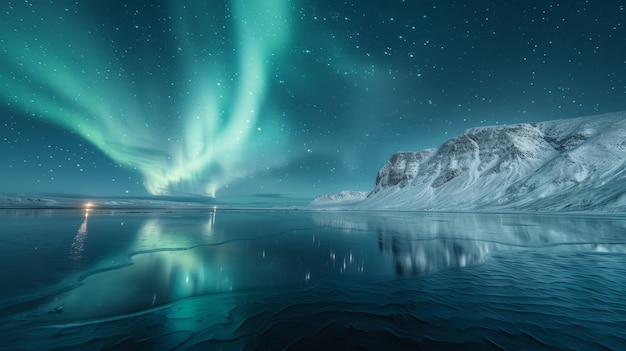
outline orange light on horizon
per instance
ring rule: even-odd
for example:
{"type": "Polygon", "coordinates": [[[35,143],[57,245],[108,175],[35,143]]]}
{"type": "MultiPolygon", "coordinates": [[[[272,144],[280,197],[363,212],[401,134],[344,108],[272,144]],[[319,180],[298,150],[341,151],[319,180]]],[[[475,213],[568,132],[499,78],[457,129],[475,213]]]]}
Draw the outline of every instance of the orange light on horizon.
{"type": "Polygon", "coordinates": [[[85,218],[87,218],[89,215],[90,210],[94,207],[94,204],[92,202],[88,202],[83,205],[83,206],[85,218]]]}

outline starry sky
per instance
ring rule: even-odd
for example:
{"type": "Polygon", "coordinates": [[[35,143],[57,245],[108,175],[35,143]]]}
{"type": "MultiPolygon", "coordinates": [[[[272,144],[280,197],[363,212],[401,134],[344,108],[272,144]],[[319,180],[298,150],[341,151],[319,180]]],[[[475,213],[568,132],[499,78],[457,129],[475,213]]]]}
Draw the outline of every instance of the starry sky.
{"type": "Polygon", "coordinates": [[[1,2],[0,14],[0,193],[75,194],[140,197],[156,195],[209,196],[231,203],[306,203],[318,194],[348,190],[372,190],[376,174],[393,152],[432,148],[472,127],[550,120],[626,110],[626,2],[610,0],[580,1],[461,1],[211,0],[47,1],[21,0],[1,2]]]}

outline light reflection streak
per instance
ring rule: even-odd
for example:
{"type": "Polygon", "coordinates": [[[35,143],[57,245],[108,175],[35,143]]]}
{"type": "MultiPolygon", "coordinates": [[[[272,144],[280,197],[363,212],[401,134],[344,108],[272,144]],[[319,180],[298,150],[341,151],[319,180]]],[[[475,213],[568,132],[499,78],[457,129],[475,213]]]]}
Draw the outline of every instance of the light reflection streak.
{"type": "Polygon", "coordinates": [[[209,219],[206,223],[204,229],[204,235],[207,236],[211,236],[213,235],[216,221],[217,212],[217,208],[218,207],[214,206],[212,211],[209,214],[209,219]]]}
{"type": "MultiPolygon", "coordinates": [[[[84,209],[83,216],[83,220],[72,242],[69,254],[69,258],[74,261],[81,262],[85,248],[85,242],[87,238],[88,230],[88,221],[90,210],[91,204],[88,203],[84,209]]],[[[74,268],[77,270],[81,268],[79,265],[74,268]]]]}

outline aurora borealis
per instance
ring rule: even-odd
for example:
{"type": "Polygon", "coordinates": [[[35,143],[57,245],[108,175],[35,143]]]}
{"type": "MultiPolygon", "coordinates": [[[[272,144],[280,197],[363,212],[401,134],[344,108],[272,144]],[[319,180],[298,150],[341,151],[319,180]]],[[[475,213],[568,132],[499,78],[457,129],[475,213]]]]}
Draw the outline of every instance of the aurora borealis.
{"type": "Polygon", "coordinates": [[[0,92],[2,192],[90,193],[103,195],[188,194],[232,198],[252,196],[268,199],[282,197],[309,198],[319,193],[345,190],[371,190],[376,172],[393,152],[433,147],[468,128],[483,125],[547,120],[626,110],[625,6],[617,1],[527,2],[390,1],[386,3],[318,1],[170,1],[7,1],[0,7],[0,92]]]}
{"type": "MultiPolygon", "coordinates": [[[[208,4],[196,3],[189,5],[169,4],[178,19],[171,28],[174,53],[169,59],[179,61],[179,67],[162,67],[159,62],[143,56],[142,49],[113,42],[108,45],[96,44],[99,35],[91,31],[89,22],[66,19],[67,8],[55,5],[35,5],[21,2],[13,11],[29,14],[26,10],[18,7],[36,8],[24,21],[37,23],[32,31],[14,31],[5,44],[11,51],[4,64],[13,74],[13,81],[4,86],[3,94],[8,103],[34,116],[50,120],[77,133],[115,161],[141,173],[148,191],[153,194],[162,194],[177,190],[214,196],[219,187],[258,166],[253,162],[254,150],[272,138],[272,126],[263,128],[257,119],[266,91],[268,68],[272,63],[272,56],[279,55],[288,39],[288,13],[283,2],[245,3],[233,2],[234,26],[224,36],[232,35],[236,44],[236,55],[231,55],[212,38],[212,28],[193,15],[198,12],[211,13],[208,4]],[[139,73],[127,73],[128,66],[146,65],[139,73]],[[215,55],[215,46],[226,57],[215,55]],[[151,79],[155,75],[162,75],[163,79],[151,79]],[[153,85],[162,87],[155,92],[153,85]]],[[[130,31],[134,29],[115,27],[116,31],[130,31]]],[[[143,29],[136,25],[140,36],[143,29]]]]}

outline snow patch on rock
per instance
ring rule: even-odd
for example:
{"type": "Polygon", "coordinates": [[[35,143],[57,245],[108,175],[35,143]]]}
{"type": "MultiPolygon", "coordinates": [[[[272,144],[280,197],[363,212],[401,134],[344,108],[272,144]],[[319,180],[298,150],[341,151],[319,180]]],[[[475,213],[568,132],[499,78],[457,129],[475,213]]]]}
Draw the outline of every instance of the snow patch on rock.
{"type": "Polygon", "coordinates": [[[338,193],[319,195],[313,200],[309,206],[319,206],[340,205],[344,205],[353,204],[360,201],[364,200],[367,196],[369,192],[353,191],[342,191],[338,193]]]}

